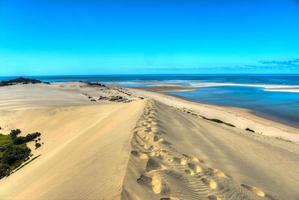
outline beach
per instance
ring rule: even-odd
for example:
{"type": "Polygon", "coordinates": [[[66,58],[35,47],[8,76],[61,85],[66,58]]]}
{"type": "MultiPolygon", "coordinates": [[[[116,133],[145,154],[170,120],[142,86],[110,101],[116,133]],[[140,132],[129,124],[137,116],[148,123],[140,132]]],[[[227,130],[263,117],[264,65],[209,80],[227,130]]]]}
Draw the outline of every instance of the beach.
{"type": "Polygon", "coordinates": [[[258,116],[249,110],[233,107],[218,106],[194,102],[150,90],[97,85],[80,82],[59,82],[61,83],[16,85],[0,87],[0,133],[8,134],[10,130],[18,128],[26,132],[41,131],[41,148],[33,149],[33,155],[27,164],[7,177],[0,180],[0,199],[11,200],[93,199],[160,200],[197,199],[268,199],[272,200],[285,199],[299,199],[299,173],[299,129],[258,116]]]}

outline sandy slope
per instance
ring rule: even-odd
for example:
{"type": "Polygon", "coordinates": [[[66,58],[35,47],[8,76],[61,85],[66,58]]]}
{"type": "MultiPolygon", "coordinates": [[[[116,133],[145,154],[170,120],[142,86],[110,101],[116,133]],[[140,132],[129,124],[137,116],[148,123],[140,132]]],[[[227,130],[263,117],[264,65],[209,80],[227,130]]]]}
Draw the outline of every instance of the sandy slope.
{"type": "Polygon", "coordinates": [[[11,200],[9,199],[31,200],[36,199],[45,200],[59,199],[57,200],[80,199],[118,199],[121,191],[122,183],[125,172],[130,150],[130,145],[131,131],[134,127],[144,105],[144,101],[136,101],[131,103],[105,104],[96,104],[92,105],[80,98],[76,99],[77,95],[72,93],[65,94],[60,90],[52,89],[40,91],[48,97],[39,96],[34,92],[42,87],[35,87],[22,86],[17,89],[12,87],[7,90],[7,99],[13,97],[17,94],[27,96],[26,102],[19,98],[17,101],[7,100],[9,104],[8,107],[4,107],[5,100],[0,101],[1,107],[0,114],[0,124],[5,126],[3,131],[7,131],[13,128],[19,128],[25,132],[38,131],[42,132],[42,147],[34,152],[39,157],[7,178],[0,180],[0,199],[11,200]],[[66,99],[75,97],[69,106],[66,99]],[[19,91],[9,95],[9,90],[19,91]],[[56,105],[61,102],[60,106],[56,105]]]}
{"type": "Polygon", "coordinates": [[[0,106],[1,110],[8,110],[8,111],[24,109],[35,109],[47,107],[61,106],[78,105],[87,104],[89,103],[84,96],[73,88],[68,89],[57,86],[41,84],[35,85],[18,85],[6,87],[0,87],[0,106]],[[73,89],[73,92],[68,90],[73,89]]]}
{"type": "Polygon", "coordinates": [[[164,104],[153,102],[148,104],[144,114],[135,129],[132,145],[132,151],[127,173],[124,184],[124,190],[122,194],[122,199],[150,199],[228,199],[299,199],[299,194],[299,145],[280,140],[268,138],[264,136],[247,132],[238,128],[231,127],[206,120],[173,107],[169,107],[164,104]]]}

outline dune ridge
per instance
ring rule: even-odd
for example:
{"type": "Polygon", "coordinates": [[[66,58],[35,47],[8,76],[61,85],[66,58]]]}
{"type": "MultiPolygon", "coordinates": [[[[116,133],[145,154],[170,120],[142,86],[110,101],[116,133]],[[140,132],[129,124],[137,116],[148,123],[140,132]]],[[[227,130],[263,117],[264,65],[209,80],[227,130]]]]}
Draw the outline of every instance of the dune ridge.
{"type": "MultiPolygon", "coordinates": [[[[218,136],[211,132],[225,132],[219,134],[231,134],[223,138],[232,137],[230,140],[232,146],[237,150],[239,146],[232,142],[235,137],[253,145],[259,145],[264,139],[257,140],[247,135],[238,133],[239,129],[234,127],[225,127],[225,125],[214,123],[184,112],[185,111],[150,100],[147,105],[142,116],[138,122],[131,142],[132,149],[122,192],[122,199],[126,200],[149,199],[171,200],[186,199],[208,199],[212,200],[235,199],[268,199],[272,200],[285,199],[295,199],[299,194],[296,190],[296,180],[298,180],[298,170],[292,172],[293,178],[288,177],[285,172],[287,166],[276,161],[277,173],[285,177],[280,177],[263,170],[267,169],[269,163],[261,158],[256,160],[255,150],[246,149],[249,155],[242,155],[242,153],[236,153],[239,157],[239,161],[227,154],[228,152],[220,150],[228,148],[218,138],[214,141],[208,138],[204,139],[206,134],[214,136],[207,136],[212,138],[218,136]],[[286,185],[275,184],[271,186],[269,183],[280,180],[286,185]],[[242,157],[249,156],[245,165],[242,157]],[[260,171],[255,171],[257,163],[260,165],[260,171]],[[215,145],[219,145],[218,149],[215,145]]],[[[273,157],[269,151],[269,145],[264,143],[260,153],[272,160],[277,156],[282,156],[285,152],[277,151],[273,152],[273,157]]],[[[293,160],[292,169],[294,169],[299,160],[298,154],[291,153],[287,159],[293,160]]]]}
{"type": "MultiPolygon", "coordinates": [[[[0,197],[7,200],[48,199],[95,199],[104,197],[107,199],[117,199],[122,185],[122,179],[124,175],[130,149],[129,145],[131,130],[134,126],[136,120],[143,105],[141,101],[128,104],[118,105],[106,105],[75,107],[67,108],[66,110],[56,114],[56,122],[51,121],[54,124],[44,125],[54,116],[39,113],[38,117],[42,117],[32,127],[43,126],[45,131],[43,139],[45,143],[41,148],[40,152],[41,156],[20,170],[8,177],[0,181],[0,197]],[[65,121],[65,123],[61,124],[61,120],[76,120],[69,124],[65,121]],[[60,133],[68,134],[59,138],[60,133]],[[61,126],[55,129],[51,126],[61,126]],[[53,130],[50,132],[45,130],[49,129],[53,130]]],[[[30,127],[26,127],[27,119],[17,125],[24,129],[30,129],[30,127]]]]}

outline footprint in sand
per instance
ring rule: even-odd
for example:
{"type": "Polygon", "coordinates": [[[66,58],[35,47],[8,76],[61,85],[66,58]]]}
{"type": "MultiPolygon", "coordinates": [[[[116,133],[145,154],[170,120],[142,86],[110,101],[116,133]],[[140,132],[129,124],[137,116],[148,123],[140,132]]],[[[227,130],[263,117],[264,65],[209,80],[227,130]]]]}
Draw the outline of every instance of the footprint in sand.
{"type": "Polygon", "coordinates": [[[153,121],[149,122],[152,124],[150,125],[156,126],[157,124],[157,122],[153,121]]]}
{"type": "Polygon", "coordinates": [[[209,195],[208,198],[210,200],[221,200],[221,198],[215,195],[209,195]]]}
{"type": "Polygon", "coordinates": [[[147,176],[143,174],[137,179],[137,183],[140,184],[150,185],[152,181],[152,178],[147,176]]]}
{"type": "Polygon", "coordinates": [[[153,151],[151,151],[150,154],[151,157],[156,157],[157,155],[157,153],[153,151]]]}
{"type": "Polygon", "coordinates": [[[163,149],[158,149],[157,152],[161,155],[165,156],[167,153],[167,151],[163,149]]]}
{"type": "Polygon", "coordinates": [[[188,167],[196,173],[199,173],[203,171],[202,167],[200,165],[191,163],[188,163],[188,167]]]}
{"type": "Polygon", "coordinates": [[[191,155],[192,156],[184,154],[183,154],[185,157],[196,163],[204,163],[204,161],[195,156],[191,155]]]}
{"type": "Polygon", "coordinates": [[[143,150],[148,150],[149,148],[147,144],[144,143],[139,145],[145,149],[143,150]]]}
{"type": "Polygon", "coordinates": [[[173,197],[162,197],[164,198],[160,198],[160,200],[179,200],[179,198],[173,197]]]}
{"type": "Polygon", "coordinates": [[[190,158],[193,162],[200,163],[200,160],[198,158],[194,156],[190,156],[190,158]]]}
{"type": "Polygon", "coordinates": [[[151,145],[149,148],[150,151],[159,151],[160,149],[160,147],[159,146],[154,144],[155,145],[151,145]]]}
{"type": "Polygon", "coordinates": [[[163,142],[164,140],[164,139],[156,135],[155,134],[153,141],[156,142],[163,142]]]}
{"type": "Polygon", "coordinates": [[[146,167],[146,171],[148,172],[152,171],[163,170],[164,168],[162,164],[158,161],[156,159],[150,158],[147,162],[146,167]]]}
{"type": "Polygon", "coordinates": [[[187,169],[185,171],[186,174],[193,176],[195,174],[193,170],[187,169]]]}
{"type": "Polygon", "coordinates": [[[260,197],[265,197],[266,195],[262,190],[256,187],[244,184],[241,184],[241,186],[245,188],[255,194],[260,197]]]}
{"type": "Polygon", "coordinates": [[[156,157],[162,159],[163,159],[163,155],[158,151],[153,151],[149,154],[153,157],[156,157]]]}
{"type": "Polygon", "coordinates": [[[146,145],[141,138],[137,137],[134,138],[137,144],[142,147],[145,148],[146,145]]]}
{"type": "Polygon", "coordinates": [[[148,141],[150,139],[149,136],[146,135],[141,138],[145,141],[148,141]]]}
{"type": "Polygon", "coordinates": [[[215,176],[225,178],[229,177],[225,174],[225,173],[220,170],[213,168],[209,168],[209,170],[210,170],[212,175],[215,176]]]}
{"type": "Polygon", "coordinates": [[[217,187],[217,183],[212,179],[203,178],[201,179],[203,183],[207,185],[208,187],[212,189],[216,189],[217,187]]]}
{"type": "Polygon", "coordinates": [[[185,165],[187,164],[187,160],[184,158],[174,157],[173,160],[177,163],[184,166],[185,165]]]}
{"type": "Polygon", "coordinates": [[[139,156],[140,159],[143,160],[147,160],[148,159],[148,155],[144,153],[140,153],[139,156]]]}
{"type": "Polygon", "coordinates": [[[135,150],[132,150],[131,153],[132,155],[137,156],[138,156],[138,154],[139,152],[135,150]]]}
{"type": "Polygon", "coordinates": [[[150,127],[145,127],[147,128],[143,131],[146,133],[151,133],[152,132],[152,128],[150,127]]]}
{"type": "Polygon", "coordinates": [[[160,194],[162,190],[162,184],[161,177],[159,175],[156,175],[152,176],[152,180],[151,183],[152,187],[152,191],[156,194],[160,194]]]}
{"type": "Polygon", "coordinates": [[[141,160],[145,160],[148,159],[148,155],[144,153],[139,152],[135,150],[134,150],[130,152],[132,153],[131,154],[141,159],[141,160]]]}

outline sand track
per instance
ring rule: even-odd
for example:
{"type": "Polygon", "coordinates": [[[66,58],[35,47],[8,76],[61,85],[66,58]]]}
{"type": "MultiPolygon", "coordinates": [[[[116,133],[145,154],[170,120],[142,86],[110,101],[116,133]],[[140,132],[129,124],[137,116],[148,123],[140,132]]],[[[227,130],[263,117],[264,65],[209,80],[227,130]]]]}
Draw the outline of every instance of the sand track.
{"type": "Polygon", "coordinates": [[[154,101],[149,101],[141,118],[138,122],[131,142],[132,150],[124,183],[122,195],[122,199],[130,200],[139,199],[208,199],[213,200],[228,199],[232,200],[245,199],[263,199],[267,200],[290,199],[298,199],[299,193],[295,190],[298,186],[299,171],[295,168],[299,163],[299,155],[284,148],[274,147],[260,138],[253,137],[240,133],[240,129],[232,127],[226,127],[206,120],[154,101]],[[293,171],[288,171],[290,167],[293,171]],[[274,184],[279,182],[284,184],[274,184]]]}

